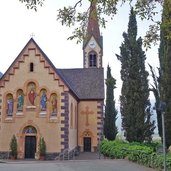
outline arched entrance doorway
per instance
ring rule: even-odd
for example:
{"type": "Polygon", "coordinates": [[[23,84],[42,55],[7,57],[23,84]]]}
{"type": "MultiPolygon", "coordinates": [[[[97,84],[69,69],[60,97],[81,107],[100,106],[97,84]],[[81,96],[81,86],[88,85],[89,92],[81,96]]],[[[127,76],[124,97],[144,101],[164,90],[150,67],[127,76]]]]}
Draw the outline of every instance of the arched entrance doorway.
{"type": "Polygon", "coordinates": [[[84,152],[91,152],[91,137],[84,137],[83,142],[84,142],[83,146],[84,144],[84,152]]]}
{"type": "Polygon", "coordinates": [[[92,149],[93,143],[93,136],[92,132],[88,129],[87,129],[82,133],[81,137],[82,141],[81,141],[83,145],[81,151],[86,152],[90,152],[94,149],[92,149]]]}
{"type": "Polygon", "coordinates": [[[25,134],[25,138],[24,149],[25,153],[24,157],[27,159],[31,159],[35,158],[36,148],[37,144],[37,140],[36,136],[37,134],[37,130],[32,126],[28,126],[24,128],[23,133],[25,134]]]}

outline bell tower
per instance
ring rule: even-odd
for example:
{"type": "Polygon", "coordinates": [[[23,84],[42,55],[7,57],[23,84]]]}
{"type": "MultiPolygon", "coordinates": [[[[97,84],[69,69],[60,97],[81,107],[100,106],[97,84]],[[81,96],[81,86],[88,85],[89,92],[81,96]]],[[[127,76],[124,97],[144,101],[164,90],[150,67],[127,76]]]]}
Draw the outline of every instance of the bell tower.
{"type": "Polygon", "coordinates": [[[83,67],[86,68],[101,68],[102,66],[103,47],[103,39],[101,35],[100,36],[100,31],[98,22],[96,6],[96,0],[92,0],[91,2],[89,15],[88,22],[87,31],[85,39],[83,43],[83,67]]]}

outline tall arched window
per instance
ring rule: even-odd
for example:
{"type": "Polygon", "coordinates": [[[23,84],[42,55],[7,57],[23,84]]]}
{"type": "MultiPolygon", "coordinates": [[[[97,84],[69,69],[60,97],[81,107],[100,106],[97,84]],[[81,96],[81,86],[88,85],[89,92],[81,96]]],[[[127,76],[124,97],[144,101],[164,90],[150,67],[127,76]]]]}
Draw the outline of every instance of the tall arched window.
{"type": "Polygon", "coordinates": [[[97,56],[95,52],[91,52],[89,55],[89,67],[97,67],[97,56]]]}
{"type": "Polygon", "coordinates": [[[57,99],[57,94],[53,93],[52,95],[51,93],[50,99],[51,105],[50,110],[51,108],[51,116],[57,116],[57,110],[58,112],[57,106],[57,102],[58,104],[57,99]]]}
{"type": "Polygon", "coordinates": [[[17,111],[23,111],[24,101],[24,94],[22,89],[19,89],[17,92],[17,111]]]}
{"type": "Polygon", "coordinates": [[[13,95],[12,94],[8,94],[6,98],[7,99],[6,104],[6,112],[7,116],[13,116],[13,112],[14,102],[13,95]]]}
{"type": "Polygon", "coordinates": [[[44,89],[43,88],[40,92],[40,110],[42,111],[46,111],[47,107],[47,91],[44,89]]]}
{"type": "Polygon", "coordinates": [[[77,106],[75,106],[75,129],[77,129],[77,106]]]}
{"type": "Polygon", "coordinates": [[[70,113],[70,128],[73,128],[73,104],[71,102],[70,113]]]}
{"type": "Polygon", "coordinates": [[[34,82],[30,82],[30,84],[29,82],[27,86],[28,96],[28,105],[35,106],[37,94],[36,93],[36,84],[34,82]]]}

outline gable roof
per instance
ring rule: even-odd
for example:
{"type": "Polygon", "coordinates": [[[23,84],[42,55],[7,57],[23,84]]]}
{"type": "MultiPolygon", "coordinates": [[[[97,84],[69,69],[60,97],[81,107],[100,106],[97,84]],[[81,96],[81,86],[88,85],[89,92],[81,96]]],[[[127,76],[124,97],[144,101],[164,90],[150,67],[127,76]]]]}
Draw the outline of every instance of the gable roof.
{"type": "Polygon", "coordinates": [[[7,70],[0,78],[0,81],[7,80],[9,79],[8,76],[6,80],[6,76],[8,75],[11,75],[15,73],[11,73],[11,68],[14,67],[17,62],[23,62],[23,59],[20,59],[20,57],[23,52],[27,47],[30,43],[33,43],[40,52],[45,60],[48,62],[50,68],[51,67],[53,69],[54,73],[56,73],[68,88],[80,99],[86,100],[95,99],[104,99],[104,75],[103,68],[89,68],[69,69],[56,69],[56,68],[51,61],[39,46],[34,40],[35,39],[31,38],[20,53],[7,70]]]}
{"type": "Polygon", "coordinates": [[[104,99],[104,72],[103,68],[81,68],[79,69],[56,69],[57,72],[72,91],[76,94],[79,99],[83,100],[87,99],[91,100],[96,99],[104,99]]]}
{"type": "Polygon", "coordinates": [[[23,52],[25,51],[28,46],[29,48],[29,44],[33,43],[38,50],[42,55],[44,59],[54,71],[56,74],[56,69],[52,62],[50,60],[47,56],[39,46],[34,40],[35,39],[31,38],[30,39],[24,47],[19,54],[12,63],[6,71],[2,76],[1,78],[0,76],[0,86],[2,86],[5,84],[2,82],[7,81],[9,81],[9,77],[10,75],[14,75],[14,70],[18,68],[19,68],[19,63],[25,62],[24,61],[23,52]]]}
{"type": "MultiPolygon", "coordinates": [[[[20,58],[22,54],[29,45],[29,44],[33,43],[40,52],[44,58],[48,63],[50,66],[51,67],[55,70],[56,70],[55,66],[53,64],[47,56],[35,41],[33,38],[30,38],[30,39],[19,54],[15,59],[13,62],[2,76],[1,78],[0,76],[0,81],[2,81],[7,78],[4,77],[9,77],[6,75],[11,75],[15,74],[10,72],[11,68],[15,66],[15,68],[19,68],[14,65],[18,62],[19,63],[24,61],[24,60],[22,57],[20,60],[20,58]]],[[[14,71],[13,69],[12,72],[14,71]]]]}
{"type": "Polygon", "coordinates": [[[3,75],[2,72],[0,72],[0,79],[3,75]]]}

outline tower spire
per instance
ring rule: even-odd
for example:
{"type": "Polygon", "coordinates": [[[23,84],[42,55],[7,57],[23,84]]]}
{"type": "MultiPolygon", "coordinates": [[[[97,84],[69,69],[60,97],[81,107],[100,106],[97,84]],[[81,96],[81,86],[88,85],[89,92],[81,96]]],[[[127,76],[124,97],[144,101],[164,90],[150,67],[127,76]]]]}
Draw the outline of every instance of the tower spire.
{"type": "Polygon", "coordinates": [[[102,66],[103,47],[103,40],[101,34],[100,36],[100,32],[98,20],[97,10],[96,8],[97,0],[89,0],[91,1],[89,15],[88,19],[86,36],[83,42],[83,64],[84,68],[101,68],[102,66]]]}
{"type": "Polygon", "coordinates": [[[98,21],[96,6],[96,1],[98,0],[92,0],[91,2],[89,16],[88,22],[87,33],[87,39],[89,39],[93,36],[98,43],[100,43],[100,33],[98,21]]]}

